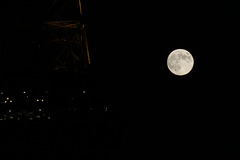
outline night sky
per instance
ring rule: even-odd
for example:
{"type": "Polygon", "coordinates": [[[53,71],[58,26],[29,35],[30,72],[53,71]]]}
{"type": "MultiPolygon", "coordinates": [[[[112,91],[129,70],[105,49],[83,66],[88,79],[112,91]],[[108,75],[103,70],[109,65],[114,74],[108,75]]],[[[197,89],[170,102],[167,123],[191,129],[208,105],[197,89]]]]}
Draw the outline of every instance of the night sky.
{"type": "MultiPolygon", "coordinates": [[[[198,99],[204,98],[200,94],[211,96],[216,94],[224,97],[226,93],[224,89],[229,89],[229,85],[235,84],[236,76],[233,71],[237,68],[235,60],[237,45],[237,25],[236,21],[238,15],[233,3],[222,4],[214,1],[197,3],[188,1],[179,2],[176,1],[158,2],[133,3],[97,2],[100,4],[91,3],[88,5],[89,17],[87,23],[88,28],[87,31],[89,43],[93,61],[97,67],[97,75],[101,78],[96,78],[101,87],[105,88],[110,95],[116,97],[115,103],[123,102],[124,97],[129,99],[133,104],[140,99],[136,97],[150,96],[152,100],[161,104],[168,97],[167,93],[171,90],[183,92],[180,96],[185,96],[184,93],[188,93],[201,103],[204,103],[198,99]],[[195,62],[194,67],[190,74],[182,77],[175,76],[168,71],[166,62],[168,54],[172,51],[178,48],[186,49],[193,55],[195,62]],[[120,96],[115,96],[118,92],[120,96]]],[[[146,100],[149,104],[149,99],[146,97],[140,100],[146,100]]]]}
{"type": "MultiPolygon", "coordinates": [[[[238,65],[237,59],[238,25],[237,21],[239,14],[236,9],[237,4],[230,1],[225,4],[217,1],[206,2],[184,1],[171,0],[166,2],[148,1],[140,2],[118,1],[96,1],[86,2],[84,21],[86,28],[91,60],[91,82],[97,97],[112,105],[117,112],[121,114],[123,119],[128,119],[128,133],[126,137],[127,145],[145,152],[147,147],[150,151],[142,153],[148,155],[158,155],[153,149],[155,144],[164,150],[170,148],[176,151],[188,151],[217,150],[217,148],[226,148],[224,144],[237,144],[239,141],[235,127],[238,123],[237,109],[238,79],[237,73],[238,65]],[[170,52],[179,48],[186,49],[191,53],[194,59],[194,68],[187,76],[175,76],[167,68],[167,57],[170,52]],[[172,148],[171,144],[177,145],[172,148]]],[[[26,52],[26,57],[16,51],[9,56],[8,65],[13,64],[7,70],[17,70],[21,78],[22,69],[25,69],[25,76],[29,73],[36,75],[43,70],[47,70],[44,66],[44,57],[29,55],[38,48],[27,48],[32,50],[26,52]]],[[[9,15],[13,17],[18,13],[9,11],[9,15]]],[[[1,71],[7,74],[3,66],[1,71]]],[[[7,20],[8,13],[4,12],[7,20]]]]}
{"type": "Polygon", "coordinates": [[[183,142],[182,150],[189,150],[193,151],[227,149],[231,148],[229,144],[237,144],[238,140],[235,126],[239,124],[237,109],[235,105],[236,96],[234,92],[238,89],[236,71],[238,62],[235,62],[237,54],[237,44],[238,26],[237,21],[239,14],[236,9],[237,4],[232,2],[222,3],[215,1],[208,2],[174,1],[164,2],[152,2],[146,1],[142,3],[118,2],[101,2],[97,5],[89,4],[88,9],[90,14],[88,20],[88,27],[89,44],[92,50],[93,60],[97,66],[97,81],[100,85],[101,90],[105,90],[106,94],[110,101],[128,116],[130,120],[129,125],[133,134],[129,136],[130,144],[144,151],[146,147],[153,147],[153,143],[158,145],[174,143],[181,137],[179,143],[183,142]],[[166,62],[168,54],[176,48],[187,49],[194,57],[194,67],[190,74],[180,77],[173,75],[168,71],[166,62]]]}

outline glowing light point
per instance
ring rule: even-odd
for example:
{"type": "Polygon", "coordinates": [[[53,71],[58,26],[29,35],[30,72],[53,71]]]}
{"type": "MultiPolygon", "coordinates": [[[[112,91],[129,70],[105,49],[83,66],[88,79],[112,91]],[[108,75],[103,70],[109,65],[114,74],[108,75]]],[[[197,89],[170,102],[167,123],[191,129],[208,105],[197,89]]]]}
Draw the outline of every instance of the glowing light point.
{"type": "Polygon", "coordinates": [[[108,108],[106,106],[104,109],[106,113],[108,109],[108,108]]]}

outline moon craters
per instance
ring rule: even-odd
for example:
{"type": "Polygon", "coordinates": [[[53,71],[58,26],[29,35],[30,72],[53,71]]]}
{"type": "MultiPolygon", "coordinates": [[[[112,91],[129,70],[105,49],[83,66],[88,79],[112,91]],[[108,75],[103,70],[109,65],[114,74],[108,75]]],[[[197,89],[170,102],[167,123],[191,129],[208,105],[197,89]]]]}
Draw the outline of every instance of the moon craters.
{"type": "Polygon", "coordinates": [[[168,67],[171,72],[177,75],[184,75],[190,72],[193,66],[193,58],[191,54],[187,51],[183,49],[179,49],[175,50],[169,54],[167,62],[168,67]]]}

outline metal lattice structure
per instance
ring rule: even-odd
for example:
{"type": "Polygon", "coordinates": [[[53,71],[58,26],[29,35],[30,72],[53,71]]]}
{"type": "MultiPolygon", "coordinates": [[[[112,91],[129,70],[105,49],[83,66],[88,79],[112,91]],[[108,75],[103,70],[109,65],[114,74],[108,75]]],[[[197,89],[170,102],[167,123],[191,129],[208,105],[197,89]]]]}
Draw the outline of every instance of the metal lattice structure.
{"type": "Polygon", "coordinates": [[[82,2],[79,0],[51,0],[47,1],[34,0],[29,3],[16,1],[16,3],[6,5],[4,12],[6,16],[3,22],[4,22],[0,27],[5,36],[5,40],[0,34],[0,47],[5,49],[7,53],[0,53],[3,57],[11,63],[5,62],[6,68],[11,68],[10,71],[19,70],[26,70],[26,68],[34,68],[38,67],[37,69],[45,67],[43,70],[54,70],[70,72],[85,73],[89,64],[91,64],[87,40],[86,33],[84,26],[84,18],[82,6],[82,2]],[[30,60],[32,64],[27,64],[30,60]],[[30,67],[33,63],[34,67],[30,67]],[[15,54],[19,52],[22,54],[15,54]],[[17,68],[13,65],[19,66],[17,68]],[[1,45],[4,43],[5,46],[1,45]]]}
{"type": "Polygon", "coordinates": [[[57,45],[62,48],[58,54],[57,54],[53,64],[55,70],[73,71],[76,72],[80,71],[80,72],[84,71],[87,67],[87,64],[91,64],[90,59],[88,45],[86,35],[84,28],[84,25],[81,25],[80,22],[74,21],[47,21],[49,22],[45,22],[45,26],[44,28],[49,35],[48,40],[44,42],[49,46],[47,47],[54,47],[57,45]]]}
{"type": "Polygon", "coordinates": [[[42,30],[44,34],[43,40],[47,48],[53,48],[57,46],[61,48],[55,55],[55,59],[53,63],[53,66],[55,70],[71,71],[75,72],[79,72],[83,73],[87,68],[88,64],[91,64],[88,46],[85,28],[84,29],[83,19],[82,4],[80,0],[76,0],[75,3],[71,3],[67,0],[54,0],[51,5],[47,12],[46,16],[48,20],[44,21],[43,25],[42,30]],[[71,11],[71,14],[67,13],[71,11]],[[69,14],[67,15],[61,13],[63,13],[69,14]]]}

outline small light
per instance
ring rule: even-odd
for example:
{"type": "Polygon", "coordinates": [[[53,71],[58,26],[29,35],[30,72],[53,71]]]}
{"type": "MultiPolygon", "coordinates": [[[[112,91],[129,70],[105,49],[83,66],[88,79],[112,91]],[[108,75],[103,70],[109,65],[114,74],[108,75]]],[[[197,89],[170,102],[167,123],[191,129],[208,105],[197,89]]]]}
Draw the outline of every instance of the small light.
{"type": "Polygon", "coordinates": [[[1,121],[4,119],[0,118],[0,122],[1,121]]]}
{"type": "Polygon", "coordinates": [[[50,119],[50,117],[47,118],[50,119]]]}
{"type": "Polygon", "coordinates": [[[38,110],[41,112],[41,109],[38,110]]]}
{"type": "Polygon", "coordinates": [[[5,93],[1,92],[2,95],[5,93]]]}
{"type": "Polygon", "coordinates": [[[12,103],[12,100],[10,100],[10,103],[12,103]]]}
{"type": "Polygon", "coordinates": [[[7,101],[4,101],[4,103],[7,103],[7,101]]]}
{"type": "Polygon", "coordinates": [[[86,91],[83,91],[83,93],[86,93],[86,91]]]}
{"type": "Polygon", "coordinates": [[[37,99],[37,102],[39,102],[39,99],[37,99]]]}
{"type": "Polygon", "coordinates": [[[44,102],[44,99],[40,100],[43,102],[44,102]]]}
{"type": "Polygon", "coordinates": [[[9,100],[9,97],[7,97],[7,100],[9,100]]]}
{"type": "Polygon", "coordinates": [[[13,119],[13,116],[10,116],[10,119],[13,119]]]}
{"type": "Polygon", "coordinates": [[[19,116],[17,119],[18,120],[20,120],[19,116]]]}
{"type": "Polygon", "coordinates": [[[37,115],[36,118],[40,118],[40,115],[37,115]]]}
{"type": "Polygon", "coordinates": [[[27,91],[23,91],[23,94],[27,93],[25,92],[27,91]]]}
{"type": "Polygon", "coordinates": [[[8,111],[11,112],[11,110],[8,111]]]}
{"type": "Polygon", "coordinates": [[[31,117],[28,119],[33,120],[33,118],[31,117]]]}
{"type": "Polygon", "coordinates": [[[108,108],[106,106],[104,109],[106,113],[108,108]]]}

